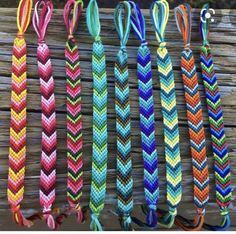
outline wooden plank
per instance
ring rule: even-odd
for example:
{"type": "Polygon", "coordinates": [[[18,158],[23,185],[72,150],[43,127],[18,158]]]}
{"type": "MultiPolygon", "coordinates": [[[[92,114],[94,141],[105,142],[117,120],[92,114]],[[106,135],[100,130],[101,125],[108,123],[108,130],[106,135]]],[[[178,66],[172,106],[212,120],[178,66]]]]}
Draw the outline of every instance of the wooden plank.
{"type": "MultiPolygon", "coordinates": [[[[233,196],[233,203],[235,203],[236,195],[235,191],[236,175],[236,77],[235,69],[236,59],[235,45],[236,41],[236,10],[217,10],[214,17],[216,22],[211,28],[211,42],[219,84],[222,95],[222,102],[225,115],[225,122],[232,166],[233,196]],[[229,12],[230,22],[224,20],[229,12]]],[[[28,137],[26,184],[23,206],[30,213],[34,212],[32,208],[39,209],[38,194],[41,131],[39,81],[37,73],[36,52],[36,38],[31,26],[26,35],[28,46],[28,76],[28,127],[27,131],[28,137]]],[[[0,138],[0,188],[0,208],[0,215],[9,208],[6,198],[9,138],[11,66],[12,43],[16,34],[15,9],[0,9],[0,26],[0,74],[1,78],[0,89],[0,127],[1,131],[0,138]]],[[[56,91],[58,142],[58,159],[57,170],[58,174],[57,185],[57,205],[61,207],[66,204],[66,113],[66,95],[64,49],[66,38],[61,10],[55,10],[47,35],[47,41],[51,51],[56,87],[56,91]]],[[[183,162],[183,187],[184,191],[181,205],[179,209],[180,214],[187,213],[191,218],[195,213],[192,203],[193,201],[191,163],[185,103],[183,93],[183,86],[180,73],[180,55],[182,48],[182,40],[177,32],[172,10],[171,12],[166,37],[174,66],[180,126],[181,148],[181,154],[183,162]]],[[[116,205],[115,184],[115,158],[116,152],[115,129],[114,90],[114,80],[113,69],[115,57],[119,44],[113,22],[113,10],[101,9],[102,34],[107,56],[109,102],[108,115],[109,144],[108,187],[106,201],[108,205],[103,217],[104,224],[109,224],[107,220],[112,217],[108,210],[116,205]]],[[[83,104],[84,138],[84,177],[85,181],[83,202],[86,206],[89,198],[91,167],[92,121],[92,87],[91,64],[91,46],[92,40],[87,31],[84,14],[79,25],[78,37],[81,60],[83,95],[82,100],[83,104]]],[[[134,168],[133,172],[135,185],[134,192],[135,205],[144,204],[143,183],[143,171],[140,141],[137,82],[136,73],[136,57],[138,42],[132,33],[128,45],[130,76],[129,82],[130,86],[132,118],[132,153],[134,161],[134,168]]],[[[160,106],[160,88],[155,61],[157,44],[148,11],[144,11],[147,22],[147,39],[151,47],[154,79],[154,92],[157,146],[160,160],[160,205],[166,208],[165,189],[165,167],[162,117],[160,106]]],[[[207,154],[209,158],[211,194],[207,212],[207,221],[213,223],[218,221],[218,215],[211,215],[216,211],[213,166],[208,118],[205,103],[205,98],[202,81],[200,77],[199,50],[200,46],[198,25],[199,17],[199,10],[194,10],[193,19],[193,41],[192,45],[194,52],[199,76],[200,90],[203,104],[204,116],[204,123],[206,127],[207,143],[207,154]]],[[[236,208],[233,204],[231,210],[233,215],[232,230],[236,230],[236,208]]],[[[78,230],[72,224],[72,218],[64,226],[64,230],[78,230]]],[[[8,216],[4,219],[0,219],[1,231],[5,229],[10,217],[8,216]]],[[[45,226],[37,224],[33,230],[45,230],[45,226]]],[[[114,217],[114,229],[119,230],[117,222],[114,217]]],[[[140,216],[140,210],[136,207],[134,214],[140,216]]],[[[18,228],[13,225],[12,230],[18,228]]],[[[80,228],[86,230],[87,226],[80,228]]]]}

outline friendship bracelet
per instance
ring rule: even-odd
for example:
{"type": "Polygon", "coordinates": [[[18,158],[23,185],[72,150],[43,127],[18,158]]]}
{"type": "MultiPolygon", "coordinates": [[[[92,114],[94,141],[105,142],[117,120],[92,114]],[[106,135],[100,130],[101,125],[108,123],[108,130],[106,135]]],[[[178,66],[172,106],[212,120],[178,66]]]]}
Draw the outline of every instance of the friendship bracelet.
{"type": "Polygon", "coordinates": [[[105,204],[106,187],[107,167],[108,153],[108,149],[107,114],[107,98],[108,94],[107,87],[106,59],[103,45],[101,39],[100,34],[101,28],[99,16],[99,11],[98,6],[96,0],[90,0],[87,10],[87,26],[89,31],[91,35],[94,39],[93,47],[92,62],[93,84],[93,145],[92,168],[92,177],[90,197],[90,201],[89,206],[92,212],[91,217],[92,221],[90,225],[90,229],[96,231],[102,231],[103,227],[99,220],[100,215],[103,209],[105,204]]]}
{"type": "Polygon", "coordinates": [[[19,225],[28,227],[32,226],[34,220],[39,218],[38,215],[25,218],[21,211],[21,202],[23,201],[24,191],[24,185],[26,161],[26,136],[27,114],[27,47],[24,35],[30,23],[33,0],[20,0],[17,12],[17,22],[18,32],[14,42],[12,60],[12,75],[11,108],[10,133],[9,163],[8,185],[7,194],[14,221],[19,225]]]}
{"type": "Polygon", "coordinates": [[[159,44],[159,48],[157,50],[157,60],[158,74],[160,79],[161,97],[161,104],[163,117],[164,135],[165,149],[166,169],[167,191],[167,201],[169,208],[169,212],[162,217],[159,218],[159,224],[167,228],[171,228],[173,226],[177,212],[177,208],[181,200],[182,194],[182,174],[180,152],[178,117],[176,99],[174,76],[171,59],[166,47],[165,36],[165,31],[169,16],[169,6],[167,0],[158,0],[152,3],[151,10],[151,16],[153,24],[155,29],[156,35],[157,40],[159,44]]]}
{"type": "Polygon", "coordinates": [[[38,0],[35,5],[35,9],[32,20],[34,28],[37,34],[38,38],[37,59],[38,57],[38,72],[40,80],[41,101],[42,115],[42,146],[41,163],[40,186],[40,203],[43,210],[43,219],[46,220],[47,224],[50,229],[55,229],[55,222],[52,214],[53,214],[52,206],[55,200],[56,196],[55,192],[56,182],[56,162],[57,158],[56,147],[57,143],[56,122],[56,118],[54,88],[54,80],[52,74],[52,66],[50,58],[50,54],[49,49],[45,42],[45,34],[53,12],[53,5],[51,0],[38,0]],[[41,13],[39,16],[39,11],[41,8],[41,13]]]}
{"type": "Polygon", "coordinates": [[[69,206],[65,211],[56,218],[57,229],[62,224],[63,220],[73,213],[76,213],[78,223],[82,223],[84,219],[83,211],[80,205],[80,201],[82,196],[83,180],[83,161],[82,156],[83,152],[82,123],[81,100],[81,83],[79,53],[78,48],[74,36],[83,7],[83,0],[68,0],[64,8],[64,12],[63,14],[68,36],[68,39],[66,43],[65,53],[66,63],[66,71],[67,105],[67,164],[68,168],[67,175],[67,199],[69,206]]]}
{"type": "Polygon", "coordinates": [[[120,217],[120,223],[123,230],[133,230],[131,225],[132,221],[130,215],[133,209],[133,199],[132,192],[133,188],[132,169],[131,144],[131,129],[130,112],[129,91],[128,76],[129,78],[128,65],[128,55],[126,49],[126,45],[129,37],[130,31],[130,25],[131,7],[128,1],[121,1],[117,6],[115,10],[114,19],[115,24],[118,34],[120,41],[120,49],[117,55],[114,71],[115,77],[115,99],[116,121],[117,147],[117,180],[116,178],[117,193],[118,205],[117,203],[118,214],[120,217]],[[123,15],[125,24],[123,26],[123,15]]]}
{"type": "Polygon", "coordinates": [[[184,85],[186,105],[187,109],[187,115],[189,130],[191,150],[192,160],[192,164],[194,187],[194,203],[197,211],[197,215],[193,221],[191,221],[182,217],[176,217],[176,224],[185,230],[201,230],[204,221],[205,209],[209,199],[209,176],[207,159],[206,152],[206,141],[203,123],[202,109],[200,97],[200,93],[198,89],[198,80],[195,63],[192,50],[190,49],[191,31],[191,7],[187,4],[183,4],[175,8],[175,16],[178,29],[183,36],[184,44],[184,49],[181,58],[181,65],[182,77],[184,85]]]}
{"type": "Polygon", "coordinates": [[[207,230],[222,231],[227,230],[230,226],[230,222],[229,207],[231,203],[232,190],[231,179],[230,165],[228,151],[228,146],[226,140],[224,125],[223,110],[222,111],[220,92],[217,81],[217,78],[215,73],[211,50],[208,40],[209,30],[209,19],[205,16],[209,8],[209,4],[204,4],[201,17],[203,19],[200,26],[201,35],[202,35],[203,44],[201,48],[201,53],[200,57],[201,63],[203,84],[204,84],[207,103],[208,114],[209,118],[211,134],[213,155],[214,157],[215,182],[216,186],[216,201],[220,209],[222,217],[222,223],[218,226],[212,226],[204,223],[204,228],[209,229],[207,230]]]}
{"type": "Polygon", "coordinates": [[[157,216],[156,212],[159,195],[158,170],[158,157],[156,148],[155,129],[154,103],[153,96],[152,76],[151,63],[151,57],[149,48],[148,48],[146,39],[145,20],[143,15],[138,5],[132,1],[129,1],[132,9],[131,24],[135,34],[141,43],[138,50],[137,59],[137,74],[138,80],[139,100],[140,122],[141,138],[142,150],[144,165],[144,189],[146,202],[148,207],[148,211],[146,219],[146,222],[149,227],[156,227],[157,223],[157,216]]]}

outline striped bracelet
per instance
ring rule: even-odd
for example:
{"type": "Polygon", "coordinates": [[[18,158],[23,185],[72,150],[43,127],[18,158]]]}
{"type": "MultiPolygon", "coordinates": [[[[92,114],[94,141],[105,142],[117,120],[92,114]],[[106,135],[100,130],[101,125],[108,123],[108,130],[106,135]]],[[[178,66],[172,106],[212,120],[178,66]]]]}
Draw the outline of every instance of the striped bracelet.
{"type": "Polygon", "coordinates": [[[231,179],[230,165],[228,151],[228,146],[226,140],[224,125],[223,112],[222,108],[221,103],[220,91],[218,86],[216,74],[215,74],[211,50],[208,40],[209,30],[209,19],[205,16],[209,8],[209,4],[203,5],[201,19],[203,19],[200,26],[203,43],[201,49],[200,62],[201,60],[202,77],[205,90],[210,127],[211,132],[212,146],[214,161],[215,178],[216,190],[216,201],[219,207],[222,217],[221,225],[215,226],[204,224],[204,228],[209,229],[207,230],[222,231],[227,230],[230,226],[230,222],[229,207],[231,203],[232,190],[231,179]]]}
{"type": "Polygon", "coordinates": [[[138,80],[139,102],[140,121],[141,139],[142,150],[144,165],[144,187],[145,197],[148,208],[146,219],[147,225],[152,228],[157,226],[157,216],[156,212],[159,195],[158,170],[158,157],[156,148],[155,129],[154,103],[153,96],[152,76],[151,63],[151,56],[150,51],[147,44],[146,37],[145,19],[138,5],[132,1],[129,1],[132,9],[131,24],[135,34],[141,43],[138,50],[137,59],[137,76],[138,80]]]}
{"type": "Polygon", "coordinates": [[[199,89],[198,86],[198,80],[194,58],[192,50],[190,49],[191,33],[191,25],[192,21],[191,8],[189,4],[183,4],[175,8],[175,16],[178,29],[183,36],[184,44],[184,49],[181,58],[181,65],[182,77],[184,85],[186,105],[187,109],[187,115],[189,130],[190,141],[192,160],[192,165],[194,188],[194,203],[196,208],[197,214],[193,221],[180,217],[176,218],[176,224],[185,230],[201,230],[204,221],[205,209],[209,199],[209,176],[207,159],[206,152],[206,143],[205,132],[203,124],[202,108],[199,89]]]}
{"type": "Polygon", "coordinates": [[[117,194],[118,204],[117,202],[118,215],[120,216],[120,220],[121,226],[123,230],[132,230],[131,224],[132,222],[130,215],[133,209],[133,198],[132,194],[133,190],[132,165],[131,148],[131,129],[130,112],[129,91],[128,76],[129,78],[128,65],[128,56],[126,46],[129,37],[130,31],[130,25],[131,7],[128,1],[123,1],[118,4],[115,10],[114,19],[116,28],[120,41],[121,46],[116,58],[115,66],[114,70],[115,80],[115,100],[116,122],[117,146],[117,155],[116,159],[117,165],[117,177],[116,182],[117,190],[117,194]],[[125,25],[123,25],[123,18],[122,20],[123,12],[125,19],[125,25]]]}
{"type": "Polygon", "coordinates": [[[31,14],[33,2],[32,0],[20,0],[17,12],[17,22],[18,32],[14,42],[12,60],[12,74],[11,109],[10,132],[9,164],[8,181],[8,187],[7,191],[8,201],[10,205],[14,222],[20,225],[29,227],[33,225],[34,217],[25,218],[21,211],[21,202],[23,201],[24,191],[24,184],[26,165],[26,135],[27,113],[27,47],[24,35],[31,21],[31,14]]]}
{"type": "Polygon", "coordinates": [[[63,14],[68,36],[65,49],[66,69],[66,78],[67,100],[67,200],[69,207],[56,218],[57,229],[62,224],[63,220],[75,212],[78,223],[82,223],[84,219],[83,211],[80,204],[82,195],[83,181],[83,162],[82,155],[83,151],[82,124],[81,99],[81,76],[79,54],[78,48],[74,36],[83,7],[83,0],[68,0],[65,5],[63,14]]]}
{"type": "Polygon", "coordinates": [[[103,227],[99,219],[101,213],[104,208],[105,203],[106,187],[107,170],[108,150],[108,146],[107,142],[108,138],[107,125],[107,97],[108,93],[107,88],[106,57],[105,55],[104,48],[100,35],[101,28],[100,23],[98,6],[96,0],[90,0],[87,10],[87,26],[89,31],[91,35],[94,39],[93,47],[92,62],[93,84],[93,144],[92,167],[92,177],[90,197],[90,201],[89,206],[92,213],[91,218],[92,221],[90,225],[90,229],[96,231],[102,231],[103,227]]]}
{"type": "MultiPolygon", "coordinates": [[[[158,223],[159,224],[164,227],[169,228],[173,226],[177,212],[177,208],[181,200],[182,194],[182,174],[180,152],[179,136],[178,117],[176,99],[174,76],[171,59],[166,46],[165,37],[165,31],[169,16],[169,6],[167,0],[158,0],[153,3],[151,7],[151,16],[155,30],[157,40],[159,44],[159,48],[157,50],[157,61],[158,73],[160,81],[161,95],[161,104],[163,117],[164,135],[165,149],[166,169],[167,191],[167,201],[169,208],[169,212],[164,215],[162,213],[158,223]]],[[[158,209],[161,214],[162,212],[158,209]]]]}
{"type": "Polygon", "coordinates": [[[42,147],[41,160],[40,187],[40,204],[43,210],[43,218],[47,223],[48,227],[51,229],[55,229],[55,222],[53,216],[54,210],[52,207],[56,197],[55,189],[56,185],[56,164],[57,156],[56,147],[57,143],[56,122],[56,118],[54,88],[54,80],[52,74],[52,66],[50,58],[50,54],[49,49],[45,42],[45,36],[48,25],[51,19],[52,14],[53,10],[53,5],[51,0],[38,0],[35,5],[35,7],[32,22],[38,38],[37,59],[38,57],[38,73],[40,80],[41,103],[42,113],[41,119],[42,127],[42,139],[41,143],[42,147]],[[40,15],[38,14],[41,9],[40,15]]]}

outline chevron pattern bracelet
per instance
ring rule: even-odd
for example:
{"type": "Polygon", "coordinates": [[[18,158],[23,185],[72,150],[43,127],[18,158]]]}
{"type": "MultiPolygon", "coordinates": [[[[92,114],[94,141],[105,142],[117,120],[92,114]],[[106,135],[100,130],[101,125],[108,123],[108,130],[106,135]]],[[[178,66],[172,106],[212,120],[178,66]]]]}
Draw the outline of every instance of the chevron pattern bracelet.
{"type": "Polygon", "coordinates": [[[96,231],[102,231],[103,227],[100,222],[99,219],[101,213],[104,208],[105,203],[106,187],[107,168],[108,152],[108,146],[107,142],[108,138],[107,127],[107,97],[108,93],[107,88],[106,57],[100,35],[101,28],[100,23],[98,6],[96,0],[90,0],[87,10],[87,24],[90,34],[94,38],[92,60],[93,86],[93,145],[92,168],[92,177],[90,197],[90,201],[89,206],[92,212],[91,217],[92,221],[90,225],[90,229],[96,231]]]}
{"type": "Polygon", "coordinates": [[[181,200],[182,194],[182,188],[181,184],[182,180],[182,173],[180,153],[179,135],[178,118],[176,99],[174,76],[171,59],[167,49],[165,40],[164,35],[169,16],[169,6],[167,0],[158,0],[153,3],[151,7],[151,16],[155,30],[157,40],[159,44],[159,48],[157,50],[157,61],[158,73],[160,81],[161,93],[161,104],[163,117],[164,135],[165,149],[166,169],[167,191],[167,201],[169,208],[169,212],[159,219],[159,224],[164,227],[169,228],[173,226],[177,212],[177,208],[181,200]]]}
{"type": "Polygon", "coordinates": [[[200,26],[203,42],[201,49],[200,61],[201,61],[202,75],[203,83],[205,88],[205,92],[211,133],[213,156],[214,156],[215,184],[216,184],[216,201],[220,209],[222,217],[222,221],[220,225],[215,226],[204,224],[204,228],[209,229],[207,230],[222,231],[227,230],[230,226],[229,206],[231,203],[232,190],[231,179],[230,165],[228,151],[228,146],[226,140],[224,125],[223,112],[222,108],[221,103],[220,91],[218,86],[217,79],[214,69],[213,60],[208,40],[209,30],[209,19],[206,18],[206,13],[209,8],[208,4],[203,6],[202,17],[203,21],[200,26]]]}
{"type": "Polygon", "coordinates": [[[192,165],[194,188],[194,201],[197,213],[196,218],[192,221],[187,220],[183,218],[176,219],[176,224],[181,227],[185,230],[201,230],[204,221],[205,209],[209,199],[209,176],[207,159],[206,152],[206,143],[205,132],[203,124],[202,108],[201,103],[199,90],[198,85],[198,80],[194,58],[192,50],[190,49],[191,33],[191,24],[192,20],[191,11],[191,7],[186,3],[175,8],[175,14],[177,26],[179,30],[183,37],[184,43],[184,49],[182,53],[181,60],[181,68],[183,81],[184,85],[186,105],[187,109],[187,116],[189,128],[189,132],[191,149],[192,161],[192,165]]]}
{"type": "Polygon", "coordinates": [[[46,31],[52,15],[53,10],[53,6],[52,1],[44,0],[40,0],[36,2],[32,22],[35,30],[38,37],[38,46],[37,50],[38,66],[38,73],[40,80],[41,102],[42,114],[41,118],[42,126],[42,147],[41,162],[40,185],[40,203],[43,210],[43,218],[47,223],[48,227],[51,229],[55,229],[56,225],[53,216],[53,211],[52,207],[56,197],[55,189],[56,185],[56,166],[57,154],[56,150],[57,142],[55,101],[54,88],[54,80],[52,74],[52,66],[50,58],[50,54],[49,49],[45,42],[45,37],[46,31]],[[40,8],[41,9],[41,13],[39,17],[40,8]]]}

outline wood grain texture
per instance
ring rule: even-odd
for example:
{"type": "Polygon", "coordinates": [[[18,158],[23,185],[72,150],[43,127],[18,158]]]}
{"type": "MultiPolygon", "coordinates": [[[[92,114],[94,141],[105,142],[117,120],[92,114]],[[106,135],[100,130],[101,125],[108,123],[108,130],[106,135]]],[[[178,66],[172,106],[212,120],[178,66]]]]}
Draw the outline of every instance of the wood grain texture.
{"type": "MultiPolygon", "coordinates": [[[[232,219],[232,230],[236,230],[236,208],[235,204],[236,196],[235,188],[236,180],[236,67],[236,10],[217,10],[214,16],[215,22],[212,26],[210,41],[213,51],[214,61],[222,97],[226,131],[228,141],[232,167],[233,192],[232,219]]],[[[22,206],[30,213],[39,208],[39,202],[38,197],[41,147],[40,143],[41,135],[41,119],[39,81],[37,74],[36,44],[37,40],[31,26],[26,35],[28,46],[28,125],[27,134],[28,138],[25,198],[22,206]]],[[[0,199],[0,215],[8,208],[6,196],[8,161],[10,108],[11,66],[12,45],[16,34],[16,9],[2,9],[0,11],[0,74],[1,78],[0,87],[0,199]]],[[[46,39],[51,51],[56,88],[56,101],[58,122],[57,127],[58,132],[57,195],[57,204],[60,208],[66,204],[66,87],[64,51],[66,36],[61,10],[55,10],[46,39]]],[[[182,40],[177,30],[174,19],[172,10],[167,28],[166,38],[173,63],[176,83],[177,100],[180,125],[181,152],[183,167],[183,196],[179,212],[194,217],[192,182],[191,161],[183,86],[180,71],[180,55],[182,48],[182,40]]],[[[85,13],[79,23],[77,38],[78,37],[81,62],[82,86],[84,153],[84,182],[85,180],[83,202],[86,206],[89,199],[91,171],[92,135],[92,93],[91,54],[92,40],[87,30],[85,22],[85,13]]],[[[116,203],[115,186],[115,156],[116,152],[113,67],[119,43],[113,22],[113,10],[101,9],[100,14],[102,26],[102,35],[107,57],[108,83],[109,98],[108,119],[109,142],[108,188],[106,202],[113,210],[116,203]]],[[[138,205],[144,203],[143,180],[143,170],[140,140],[137,81],[136,74],[136,57],[138,42],[132,32],[127,48],[129,56],[130,80],[129,78],[132,126],[132,153],[134,165],[133,173],[134,179],[134,196],[136,207],[135,214],[140,215],[138,205]]],[[[144,11],[147,21],[147,38],[152,52],[156,129],[160,166],[160,206],[166,207],[165,174],[165,169],[162,116],[160,106],[160,87],[157,75],[156,62],[156,52],[157,44],[148,11],[144,11]]],[[[210,202],[207,208],[206,221],[213,223],[219,221],[217,206],[215,202],[215,196],[212,155],[208,120],[202,80],[199,73],[199,81],[204,113],[204,123],[206,131],[211,183],[210,202]]],[[[198,72],[200,72],[199,56],[200,52],[199,19],[199,10],[194,10],[193,21],[192,46],[195,56],[198,72]]],[[[0,218],[1,231],[6,229],[7,215],[6,219],[0,218]]],[[[110,213],[106,210],[104,214],[104,224],[109,223],[110,213]]],[[[79,227],[68,223],[68,230],[78,230],[79,227]]],[[[116,225],[107,229],[120,229],[116,225]]],[[[16,225],[11,227],[16,230],[16,225]]]]}

